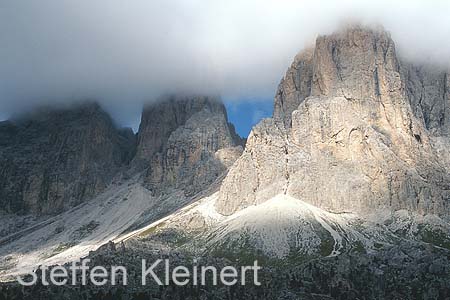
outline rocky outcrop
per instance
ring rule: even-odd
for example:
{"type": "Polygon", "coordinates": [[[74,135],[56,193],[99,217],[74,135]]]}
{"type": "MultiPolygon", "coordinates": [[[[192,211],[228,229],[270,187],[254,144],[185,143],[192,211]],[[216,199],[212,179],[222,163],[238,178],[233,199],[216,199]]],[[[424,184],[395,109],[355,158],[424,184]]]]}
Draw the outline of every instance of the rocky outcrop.
{"type": "Polygon", "coordinates": [[[13,213],[52,214],[58,213],[92,198],[104,189],[115,178],[128,177],[142,171],[145,185],[155,194],[167,193],[174,189],[182,189],[188,197],[201,191],[225,172],[242,153],[244,142],[235,132],[233,125],[228,122],[224,105],[216,98],[199,96],[193,97],[170,96],[161,98],[158,102],[150,105],[144,109],[137,139],[131,129],[117,129],[109,116],[96,103],[87,103],[63,109],[41,109],[19,119],[0,123],[0,203],[2,210],[13,213]]]}
{"type": "Polygon", "coordinates": [[[294,61],[288,69],[285,76],[281,81],[279,85],[275,96],[273,118],[278,121],[282,121],[286,127],[291,127],[291,116],[293,111],[297,109],[298,105],[307,97],[311,95],[311,88],[313,73],[313,63],[314,48],[307,48],[299,53],[294,59],[294,61]]]}
{"type": "Polygon", "coordinates": [[[0,123],[0,206],[5,212],[20,213],[53,214],[60,212],[89,199],[104,189],[110,182],[119,169],[130,160],[134,153],[134,135],[131,131],[118,130],[108,115],[95,103],[85,103],[74,107],[59,109],[42,109],[15,120],[0,123]]]}
{"type": "Polygon", "coordinates": [[[450,136],[450,76],[449,70],[443,70],[441,66],[418,66],[408,62],[402,62],[402,73],[405,77],[408,98],[410,101],[416,117],[421,121],[432,135],[439,136],[450,136]]]}
{"type": "Polygon", "coordinates": [[[395,46],[389,35],[383,29],[365,30],[361,27],[355,27],[350,30],[343,31],[329,36],[322,36],[317,39],[316,48],[307,48],[299,53],[281,81],[275,96],[273,118],[284,122],[287,127],[291,127],[291,116],[293,111],[297,109],[300,103],[309,96],[342,96],[349,99],[377,98],[381,92],[378,80],[382,79],[380,72],[392,70],[397,71],[393,73],[384,72],[384,76],[391,74],[399,78],[386,78],[386,82],[400,87],[402,95],[396,95],[398,99],[406,97],[410,103],[414,114],[433,135],[448,135],[450,131],[450,81],[449,70],[435,65],[419,65],[402,59],[396,55],[395,46]]]}
{"type": "Polygon", "coordinates": [[[286,131],[283,125],[278,124],[272,119],[265,119],[254,127],[247,140],[246,148],[241,156],[231,168],[223,182],[220,192],[217,209],[221,213],[228,215],[248,206],[261,203],[275,196],[286,188],[286,182],[288,174],[287,169],[287,161],[286,154],[288,149],[286,143],[286,131]]]}
{"type": "MultiPolygon", "coordinates": [[[[450,173],[437,150],[434,134],[445,134],[447,121],[445,117],[448,95],[442,75],[435,77],[414,77],[409,66],[409,74],[397,56],[394,43],[388,33],[380,29],[370,29],[356,26],[331,35],[318,37],[313,51],[307,50],[298,56],[282,81],[275,98],[274,117],[257,125],[250,134],[244,154],[232,167],[221,188],[216,207],[219,212],[227,215],[248,206],[266,201],[279,193],[284,193],[325,209],[338,212],[366,212],[376,208],[407,209],[425,213],[448,213],[450,202],[450,173]]],[[[449,140],[444,138],[438,141],[445,145],[449,140]]]]}
{"type": "Polygon", "coordinates": [[[227,115],[224,105],[216,98],[201,96],[184,97],[180,96],[167,96],[148,106],[144,110],[138,136],[137,153],[133,163],[137,168],[141,167],[147,170],[144,180],[147,186],[156,194],[167,192],[171,189],[183,189],[186,195],[192,195],[202,190],[220,176],[242,152],[243,141],[235,132],[234,128],[227,120],[227,115]]]}

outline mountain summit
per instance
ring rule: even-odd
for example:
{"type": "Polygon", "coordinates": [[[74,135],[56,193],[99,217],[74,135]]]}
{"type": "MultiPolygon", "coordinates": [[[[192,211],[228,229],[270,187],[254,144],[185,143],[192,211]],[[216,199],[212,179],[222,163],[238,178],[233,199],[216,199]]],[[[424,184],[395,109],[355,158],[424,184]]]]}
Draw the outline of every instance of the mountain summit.
{"type": "Polygon", "coordinates": [[[447,73],[433,73],[403,62],[396,52],[395,45],[388,33],[382,30],[355,26],[327,36],[318,36],[314,49],[308,49],[297,55],[278,88],[275,98],[273,118],[264,120],[254,128],[249,136],[245,152],[230,171],[221,188],[219,201],[215,204],[218,211],[228,215],[248,206],[261,203],[282,192],[322,208],[337,212],[367,212],[375,208],[406,209],[423,213],[448,214],[450,194],[448,166],[449,156],[441,156],[443,144],[448,144],[449,110],[450,98],[447,73]]]}
{"type": "Polygon", "coordinates": [[[182,188],[187,195],[193,195],[203,190],[223,173],[240,155],[242,151],[243,141],[236,133],[232,124],[228,122],[227,115],[224,105],[218,98],[203,96],[194,96],[190,97],[174,95],[163,97],[156,102],[148,105],[143,111],[138,136],[137,153],[133,164],[147,167],[145,178],[146,185],[155,193],[168,192],[172,189],[182,188]]]}

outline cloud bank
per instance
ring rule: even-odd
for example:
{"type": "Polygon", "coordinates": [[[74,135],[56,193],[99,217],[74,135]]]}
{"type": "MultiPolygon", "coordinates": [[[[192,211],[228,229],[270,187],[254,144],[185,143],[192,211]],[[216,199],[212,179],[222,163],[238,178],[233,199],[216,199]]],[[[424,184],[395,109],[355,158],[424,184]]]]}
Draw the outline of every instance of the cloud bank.
{"type": "Polygon", "coordinates": [[[229,99],[272,99],[278,83],[296,53],[314,40],[317,34],[331,32],[341,24],[353,21],[381,24],[390,31],[401,53],[413,59],[430,60],[441,64],[450,64],[450,3],[446,1],[368,1],[346,0],[342,1],[246,0],[132,0],[17,0],[11,1],[1,0],[0,8],[0,118],[45,102],[61,102],[90,98],[99,99],[122,124],[131,123],[143,101],[150,101],[161,93],[172,92],[215,93],[229,99]]]}

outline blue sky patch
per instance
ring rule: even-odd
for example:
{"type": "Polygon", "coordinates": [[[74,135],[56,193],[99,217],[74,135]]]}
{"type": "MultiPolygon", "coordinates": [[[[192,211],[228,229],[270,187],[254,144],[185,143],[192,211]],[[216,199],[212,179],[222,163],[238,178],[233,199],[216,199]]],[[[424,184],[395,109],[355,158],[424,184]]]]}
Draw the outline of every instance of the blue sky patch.
{"type": "Polygon", "coordinates": [[[257,124],[261,119],[273,116],[272,115],[273,109],[273,99],[271,98],[269,99],[236,99],[230,100],[224,99],[224,103],[226,107],[229,121],[235,125],[237,133],[243,137],[247,137],[251,130],[253,126],[257,124]]]}

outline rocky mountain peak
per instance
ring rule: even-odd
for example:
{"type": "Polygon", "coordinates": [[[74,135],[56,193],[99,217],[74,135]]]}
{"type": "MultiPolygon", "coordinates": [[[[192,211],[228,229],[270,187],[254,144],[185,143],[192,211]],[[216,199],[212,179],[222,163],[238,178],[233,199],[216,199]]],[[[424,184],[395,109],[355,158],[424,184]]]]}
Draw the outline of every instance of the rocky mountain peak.
{"type": "Polygon", "coordinates": [[[142,114],[140,127],[138,133],[138,142],[137,153],[135,159],[140,160],[147,160],[151,159],[152,155],[156,153],[164,150],[165,144],[172,133],[180,126],[184,126],[189,119],[194,115],[202,111],[212,114],[223,114],[226,118],[226,112],[225,108],[219,99],[213,97],[199,96],[190,97],[186,96],[168,95],[160,98],[154,103],[147,105],[144,109],[142,114]]]}
{"type": "Polygon", "coordinates": [[[67,107],[54,109],[44,108],[39,108],[32,112],[0,125],[0,132],[2,143],[0,147],[0,183],[1,206],[6,212],[48,214],[57,213],[91,198],[107,186],[119,168],[129,161],[133,153],[134,137],[122,134],[116,127],[107,113],[96,103],[88,102],[67,107]]]}
{"type": "Polygon", "coordinates": [[[243,141],[235,132],[234,128],[228,121],[224,105],[218,98],[206,96],[180,96],[173,95],[164,97],[149,105],[144,109],[138,135],[137,153],[133,163],[146,169],[145,181],[147,185],[153,192],[158,193],[174,188],[179,188],[184,190],[186,194],[190,195],[200,191],[220,176],[242,151],[243,141]]]}
{"type": "Polygon", "coordinates": [[[233,125],[229,123],[224,105],[219,98],[206,96],[182,96],[170,95],[162,98],[144,108],[137,138],[131,129],[117,128],[108,114],[96,102],[84,102],[57,108],[41,107],[31,112],[0,124],[0,199],[3,211],[17,213],[50,214],[58,213],[90,199],[102,191],[116,178],[124,178],[142,171],[144,183],[154,194],[167,193],[174,189],[185,191],[186,195],[192,195],[204,189],[222,175],[242,152],[244,141],[236,134],[233,125]]]}
{"type": "MultiPolygon", "coordinates": [[[[421,71],[415,73],[399,58],[390,35],[382,29],[373,29],[360,26],[352,26],[333,34],[318,37],[313,48],[304,50],[298,55],[282,80],[275,95],[273,119],[264,120],[252,130],[243,154],[231,169],[222,186],[216,207],[222,214],[231,214],[245,207],[263,202],[281,192],[328,210],[337,211],[366,212],[373,208],[407,209],[421,212],[446,213],[448,208],[450,174],[446,169],[446,161],[440,155],[432,133],[444,134],[448,123],[445,119],[449,98],[445,92],[446,77],[421,71]],[[442,80],[433,81],[434,76],[442,80]]],[[[440,143],[449,143],[445,137],[440,143]]]]}
{"type": "Polygon", "coordinates": [[[377,99],[387,93],[391,93],[401,88],[400,81],[400,67],[397,58],[394,43],[386,31],[379,29],[375,30],[358,26],[354,26],[330,35],[319,36],[316,41],[313,65],[313,80],[311,91],[311,96],[342,96],[351,99],[377,99]],[[398,84],[392,89],[383,86],[383,83],[398,84]]]}
{"type": "Polygon", "coordinates": [[[313,64],[314,48],[311,47],[304,50],[296,55],[293,62],[282,79],[279,85],[275,96],[273,116],[275,120],[281,121],[286,127],[291,127],[291,117],[292,113],[305,98],[311,95],[311,89],[313,73],[313,64]]]}
{"type": "Polygon", "coordinates": [[[291,114],[306,97],[313,96],[340,96],[350,99],[377,99],[388,94],[397,93],[402,93],[402,87],[400,77],[400,67],[395,50],[395,45],[388,33],[380,28],[375,29],[354,25],[332,34],[317,37],[314,47],[307,48],[299,53],[279,85],[275,98],[274,111],[274,118],[283,120],[286,126],[291,127],[291,114]],[[383,83],[388,83],[392,86],[383,86],[383,83]]]}
{"type": "Polygon", "coordinates": [[[304,99],[310,96],[342,97],[352,99],[380,102],[389,106],[395,105],[392,101],[401,99],[410,103],[412,111],[418,120],[434,135],[450,135],[450,116],[449,69],[437,66],[423,65],[408,61],[398,54],[390,34],[381,27],[374,28],[357,25],[351,25],[335,33],[318,37],[314,46],[304,49],[296,55],[292,64],[281,81],[275,96],[273,118],[283,122],[287,128],[291,127],[291,121],[292,113],[304,99]]]}

